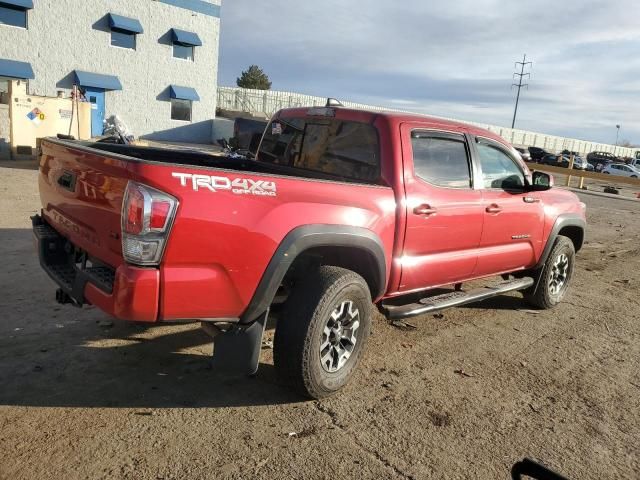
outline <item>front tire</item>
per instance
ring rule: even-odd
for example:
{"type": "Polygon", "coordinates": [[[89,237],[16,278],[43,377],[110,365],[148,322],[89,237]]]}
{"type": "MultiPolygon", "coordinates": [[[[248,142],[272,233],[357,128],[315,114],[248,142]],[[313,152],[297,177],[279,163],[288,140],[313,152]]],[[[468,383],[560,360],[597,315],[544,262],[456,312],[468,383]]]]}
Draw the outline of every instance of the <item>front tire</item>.
{"type": "Polygon", "coordinates": [[[281,377],[304,395],[316,399],[327,397],[341,389],[350,379],[357,365],[370,331],[372,307],[371,296],[366,282],[359,274],[346,269],[330,266],[321,266],[314,272],[298,282],[287,301],[277,325],[274,341],[274,363],[281,377]]]}
{"type": "Polygon", "coordinates": [[[566,294],[574,271],[575,255],[575,248],[572,241],[567,237],[559,235],[556,239],[553,247],[544,265],[536,277],[536,285],[529,290],[524,292],[525,300],[533,306],[543,309],[548,309],[552,308],[562,301],[566,294]]]}

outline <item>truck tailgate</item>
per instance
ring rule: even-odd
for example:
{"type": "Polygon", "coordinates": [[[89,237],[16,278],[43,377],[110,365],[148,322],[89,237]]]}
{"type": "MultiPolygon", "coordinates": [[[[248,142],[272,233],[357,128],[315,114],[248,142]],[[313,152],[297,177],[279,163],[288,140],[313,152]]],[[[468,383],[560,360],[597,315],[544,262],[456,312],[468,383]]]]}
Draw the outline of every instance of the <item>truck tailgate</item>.
{"type": "Polygon", "coordinates": [[[126,158],[106,157],[97,153],[90,153],[85,150],[78,150],[60,143],[44,140],[42,144],[42,154],[40,160],[39,189],[44,216],[47,222],[78,247],[84,250],[90,255],[115,268],[123,263],[120,233],[121,229],[121,211],[124,192],[131,174],[128,170],[126,158]]]}

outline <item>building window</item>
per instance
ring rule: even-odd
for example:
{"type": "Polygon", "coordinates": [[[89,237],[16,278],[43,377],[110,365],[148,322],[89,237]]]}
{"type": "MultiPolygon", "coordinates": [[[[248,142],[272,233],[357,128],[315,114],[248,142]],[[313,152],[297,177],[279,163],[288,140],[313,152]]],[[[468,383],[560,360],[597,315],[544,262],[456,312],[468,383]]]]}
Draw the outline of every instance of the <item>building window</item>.
{"type": "Polygon", "coordinates": [[[10,6],[0,5],[0,25],[9,25],[18,27],[27,29],[27,10],[10,6]]]}
{"type": "Polygon", "coordinates": [[[171,120],[185,121],[190,122],[192,117],[192,100],[187,100],[172,98],[171,101],[171,120]]]}
{"type": "Polygon", "coordinates": [[[117,47],[136,50],[136,34],[134,33],[115,30],[111,30],[111,45],[117,47]]]}
{"type": "Polygon", "coordinates": [[[195,47],[202,46],[202,41],[196,33],[174,28],[170,29],[173,47],[173,57],[190,61],[194,61],[194,57],[195,47]]]}
{"type": "Polygon", "coordinates": [[[173,43],[173,57],[176,58],[192,61],[194,61],[194,46],[190,45],[186,45],[177,43],[173,43]]]}
{"type": "Polygon", "coordinates": [[[119,15],[110,12],[107,17],[111,31],[111,46],[136,50],[136,34],[142,34],[144,30],[140,22],[134,18],[130,18],[119,15]]]}

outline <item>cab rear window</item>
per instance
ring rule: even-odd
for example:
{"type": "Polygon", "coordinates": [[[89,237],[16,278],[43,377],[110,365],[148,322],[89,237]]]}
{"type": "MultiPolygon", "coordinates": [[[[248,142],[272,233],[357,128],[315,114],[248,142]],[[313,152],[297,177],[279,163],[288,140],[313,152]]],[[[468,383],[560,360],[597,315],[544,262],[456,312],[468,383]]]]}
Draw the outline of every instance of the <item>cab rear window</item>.
{"type": "Polygon", "coordinates": [[[372,125],[365,123],[339,120],[334,118],[329,119],[301,118],[277,118],[268,125],[257,155],[257,161],[309,172],[316,172],[325,177],[369,183],[378,183],[380,176],[380,151],[377,130],[372,125]]]}

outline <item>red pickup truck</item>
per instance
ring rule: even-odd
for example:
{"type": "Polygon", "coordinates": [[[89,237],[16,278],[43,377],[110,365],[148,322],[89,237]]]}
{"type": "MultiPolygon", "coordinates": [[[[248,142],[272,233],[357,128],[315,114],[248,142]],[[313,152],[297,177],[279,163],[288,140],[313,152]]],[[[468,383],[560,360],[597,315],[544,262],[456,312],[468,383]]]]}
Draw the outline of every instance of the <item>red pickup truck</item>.
{"type": "Polygon", "coordinates": [[[214,337],[214,366],[249,373],[256,372],[262,336],[271,306],[279,305],[274,345],[274,361],[280,373],[304,394],[317,398],[332,394],[347,382],[357,364],[370,329],[374,305],[391,320],[423,314],[517,290],[538,308],[550,308],[563,299],[573,272],[575,252],[582,247],[585,229],[585,207],[572,192],[554,188],[549,174],[530,171],[513,148],[500,137],[477,127],[420,116],[362,111],[332,106],[281,110],[268,125],[254,159],[243,159],[158,148],[52,139],[42,141],[39,184],[43,212],[32,219],[41,265],[58,285],[57,301],[77,305],[92,304],[116,318],[141,322],[200,321],[214,337]],[[463,282],[496,276],[484,286],[464,289],[463,282]]]}

